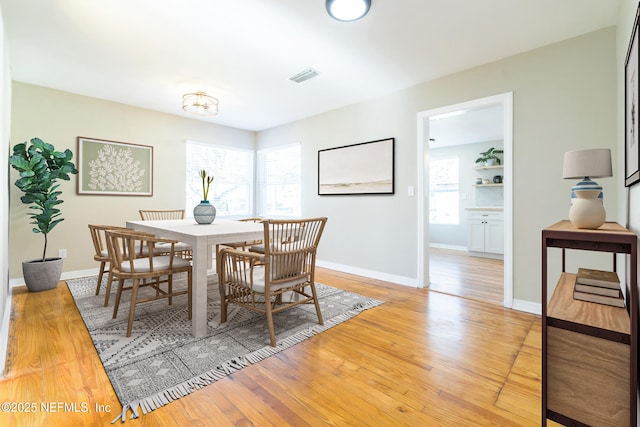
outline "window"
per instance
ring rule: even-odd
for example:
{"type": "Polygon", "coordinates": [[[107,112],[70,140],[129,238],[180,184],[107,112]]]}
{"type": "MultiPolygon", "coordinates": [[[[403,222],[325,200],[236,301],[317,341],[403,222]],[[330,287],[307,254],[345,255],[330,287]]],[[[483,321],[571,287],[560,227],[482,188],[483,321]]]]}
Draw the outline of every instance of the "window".
{"type": "Polygon", "coordinates": [[[301,213],[301,144],[295,144],[257,151],[257,194],[258,216],[265,217],[299,217],[301,213]]]}
{"type": "Polygon", "coordinates": [[[208,199],[215,206],[217,216],[233,216],[248,217],[253,215],[253,167],[254,151],[250,150],[206,144],[188,141],[186,145],[186,202],[185,207],[187,215],[192,215],[193,209],[203,198],[202,180],[199,175],[200,170],[204,169],[215,178],[210,187],[208,199]]]}
{"type": "Polygon", "coordinates": [[[435,224],[459,224],[459,158],[443,158],[441,159],[433,159],[430,163],[430,200],[429,204],[430,216],[430,223],[435,224]]]}

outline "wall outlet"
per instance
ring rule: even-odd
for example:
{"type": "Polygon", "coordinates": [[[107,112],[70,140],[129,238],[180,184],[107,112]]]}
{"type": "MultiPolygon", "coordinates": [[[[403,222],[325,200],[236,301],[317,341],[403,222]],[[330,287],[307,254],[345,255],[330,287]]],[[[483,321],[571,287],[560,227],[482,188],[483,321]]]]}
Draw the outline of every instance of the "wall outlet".
{"type": "Polygon", "coordinates": [[[67,249],[59,249],[58,257],[65,259],[67,258],[67,249]]]}

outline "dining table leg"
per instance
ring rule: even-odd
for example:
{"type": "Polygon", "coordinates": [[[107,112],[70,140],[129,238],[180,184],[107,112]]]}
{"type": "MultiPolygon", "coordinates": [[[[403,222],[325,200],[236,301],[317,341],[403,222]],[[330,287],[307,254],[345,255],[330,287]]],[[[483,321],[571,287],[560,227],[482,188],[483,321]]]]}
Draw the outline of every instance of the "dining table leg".
{"type": "Polygon", "coordinates": [[[208,266],[211,262],[208,258],[209,251],[206,238],[195,239],[195,241],[192,245],[192,265],[193,275],[192,298],[192,333],[194,337],[199,337],[204,336],[207,332],[207,274],[208,266]]]}

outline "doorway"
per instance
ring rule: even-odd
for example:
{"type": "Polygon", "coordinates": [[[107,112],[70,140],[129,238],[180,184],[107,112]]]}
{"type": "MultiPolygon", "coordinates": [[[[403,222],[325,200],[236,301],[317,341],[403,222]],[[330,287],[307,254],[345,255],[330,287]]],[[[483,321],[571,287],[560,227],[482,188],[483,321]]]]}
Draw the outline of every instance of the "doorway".
{"type": "MultiPolygon", "coordinates": [[[[439,218],[448,215],[440,209],[430,209],[430,163],[432,147],[447,145],[448,136],[440,130],[441,126],[434,121],[448,118],[447,122],[457,123],[451,130],[457,133],[454,139],[459,143],[471,144],[478,141],[465,140],[463,129],[478,117],[499,111],[502,121],[498,136],[491,138],[478,152],[485,151],[492,141],[501,139],[503,152],[501,156],[502,164],[500,168],[502,181],[499,186],[501,200],[490,199],[493,204],[503,203],[504,235],[502,245],[504,250],[503,265],[498,266],[494,259],[468,259],[472,262],[463,269],[475,276],[483,271],[491,271],[494,278],[487,281],[497,281],[502,287],[502,306],[511,307],[513,298],[512,259],[512,237],[513,233],[512,216],[512,169],[513,147],[512,126],[513,118],[512,93],[507,93],[425,111],[418,113],[418,260],[418,283],[424,287],[430,285],[431,279],[438,277],[442,282],[442,272],[435,271],[431,275],[430,264],[432,258],[430,251],[430,219],[434,219],[434,211],[438,211],[439,218]],[[496,271],[502,272],[502,283],[495,277],[496,271]],[[436,133],[440,136],[441,141],[433,137],[436,133]],[[432,136],[431,124],[434,128],[432,136]]],[[[449,245],[442,245],[439,252],[433,254],[434,268],[439,265],[453,273],[466,260],[459,255],[467,255],[466,223],[467,219],[464,211],[459,217],[451,221],[451,228],[445,233],[453,239],[449,245]],[[458,241],[455,240],[453,231],[458,231],[458,241]],[[454,221],[458,221],[459,229],[454,228],[454,221]],[[466,222],[460,226],[460,221],[466,222]]],[[[478,194],[469,189],[468,182],[463,182],[457,189],[460,201],[465,203],[468,199],[475,204],[478,194]]],[[[467,181],[473,168],[467,156],[460,166],[466,172],[459,175],[467,181]]],[[[478,276],[472,278],[460,278],[459,280],[477,280],[478,276]]],[[[483,294],[483,289],[479,289],[479,294],[483,294]]],[[[467,151],[476,149],[466,147],[467,151]]],[[[463,150],[449,149],[454,152],[463,150]]],[[[437,152],[433,147],[433,153],[437,152]]]]}

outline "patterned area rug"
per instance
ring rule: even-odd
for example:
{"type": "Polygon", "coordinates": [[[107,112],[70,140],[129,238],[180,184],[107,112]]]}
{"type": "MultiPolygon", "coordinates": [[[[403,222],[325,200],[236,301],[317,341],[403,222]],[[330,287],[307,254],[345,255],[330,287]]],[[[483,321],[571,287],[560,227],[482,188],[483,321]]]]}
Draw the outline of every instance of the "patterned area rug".
{"type": "MultiPolygon", "coordinates": [[[[117,318],[112,320],[115,292],[111,294],[109,306],[104,308],[105,279],[99,296],[95,295],[97,276],[66,280],[69,288],[108,376],[122,405],[122,412],[114,421],[125,420],[130,409],[134,418],[154,410],[216,381],[244,367],[262,360],[349,319],[367,309],[380,305],[380,301],[317,283],[320,303],[325,325],[319,326],[313,305],[303,305],[274,315],[277,347],[270,347],[268,330],[265,317],[236,306],[229,306],[228,322],[220,324],[220,303],[217,282],[211,281],[208,285],[208,334],[197,339],[191,336],[191,323],[188,319],[186,295],[175,297],[170,307],[165,299],[137,305],[131,338],[126,335],[130,291],[123,293],[117,318]]],[[[186,286],[186,278],[181,278],[173,287],[186,286]]],[[[151,289],[141,287],[140,298],[151,289]]]]}

